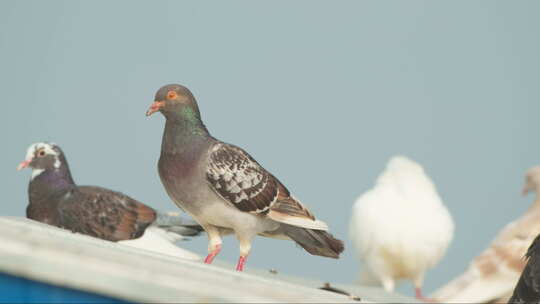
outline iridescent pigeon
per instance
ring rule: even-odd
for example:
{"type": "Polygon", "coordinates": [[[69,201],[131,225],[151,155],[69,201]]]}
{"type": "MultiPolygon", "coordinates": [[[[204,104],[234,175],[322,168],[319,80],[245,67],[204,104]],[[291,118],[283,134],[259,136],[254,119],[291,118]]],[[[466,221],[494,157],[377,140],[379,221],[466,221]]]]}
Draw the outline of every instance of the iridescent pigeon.
{"type": "Polygon", "coordinates": [[[42,142],[33,144],[28,148],[26,158],[18,167],[18,171],[29,166],[32,170],[32,174],[28,189],[29,201],[26,212],[28,218],[83,234],[115,242],[120,240],[124,244],[179,257],[190,259],[198,259],[197,255],[174,245],[176,241],[180,240],[185,236],[196,235],[202,230],[199,225],[192,221],[178,216],[178,214],[157,214],[155,210],[121,193],[94,186],[77,186],[72,177],[65,157],[60,147],[54,144],[42,142]]]}
{"type": "Polygon", "coordinates": [[[175,84],[164,86],[157,91],[154,102],[147,111],[147,116],[159,111],[165,116],[166,121],[158,167],[160,177],[168,194],[177,205],[191,215],[206,231],[209,238],[208,255],[205,262],[210,264],[221,249],[221,235],[234,233],[240,243],[240,256],[236,269],[242,272],[247,257],[250,252],[253,238],[257,235],[282,239],[293,240],[311,254],[334,258],[338,258],[344,248],[342,241],[336,239],[327,232],[328,226],[313,215],[300,201],[293,197],[287,188],[275,177],[267,171],[244,150],[236,146],[222,142],[212,137],[202,122],[197,103],[191,92],[185,87],[175,84]]]}

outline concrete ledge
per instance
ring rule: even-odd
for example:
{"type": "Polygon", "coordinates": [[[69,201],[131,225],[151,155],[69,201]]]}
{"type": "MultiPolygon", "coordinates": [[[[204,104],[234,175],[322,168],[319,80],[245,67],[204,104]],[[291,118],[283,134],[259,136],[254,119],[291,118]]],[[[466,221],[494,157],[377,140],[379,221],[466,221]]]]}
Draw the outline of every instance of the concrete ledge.
{"type": "MultiPolygon", "coordinates": [[[[0,272],[55,285],[73,288],[135,302],[169,303],[193,302],[279,302],[298,303],[302,302],[321,303],[361,303],[343,295],[317,289],[323,282],[290,277],[261,270],[251,270],[246,273],[239,273],[232,270],[232,266],[218,261],[217,266],[179,259],[78,234],[23,218],[13,217],[0,217],[0,272]]],[[[375,300],[387,302],[415,302],[408,298],[386,294],[379,289],[333,284],[332,285],[349,291],[362,298],[363,304],[375,300]]]]}

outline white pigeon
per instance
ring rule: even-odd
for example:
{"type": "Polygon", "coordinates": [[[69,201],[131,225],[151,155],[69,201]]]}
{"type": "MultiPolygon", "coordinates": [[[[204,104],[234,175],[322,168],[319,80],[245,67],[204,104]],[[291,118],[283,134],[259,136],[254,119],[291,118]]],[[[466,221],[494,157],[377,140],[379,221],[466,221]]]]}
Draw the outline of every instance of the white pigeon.
{"type": "Polygon", "coordinates": [[[396,156],[390,159],[384,172],[379,176],[373,189],[369,190],[358,198],[353,207],[350,225],[350,237],[356,249],[358,256],[363,262],[364,266],[361,275],[361,283],[367,284],[375,282],[382,285],[389,292],[393,292],[397,280],[404,279],[409,279],[413,281],[417,298],[425,300],[421,291],[426,271],[436,265],[444,255],[453,237],[454,224],[450,214],[440,198],[433,183],[419,164],[403,156],[396,156]]]}
{"type": "Polygon", "coordinates": [[[492,302],[507,303],[526,263],[524,256],[532,242],[540,232],[540,199],[538,195],[540,188],[540,166],[527,170],[523,192],[524,196],[530,191],[535,191],[537,195],[534,204],[518,219],[506,225],[494,239],[488,248],[473,260],[466,271],[432,294],[433,299],[447,303],[483,303],[492,302]]]}

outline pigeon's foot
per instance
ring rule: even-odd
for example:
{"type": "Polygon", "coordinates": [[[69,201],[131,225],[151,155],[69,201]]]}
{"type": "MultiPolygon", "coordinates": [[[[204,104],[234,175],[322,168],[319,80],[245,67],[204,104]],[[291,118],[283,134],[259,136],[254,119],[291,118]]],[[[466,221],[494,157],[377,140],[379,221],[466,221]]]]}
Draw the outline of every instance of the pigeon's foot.
{"type": "Polygon", "coordinates": [[[216,256],[218,255],[221,250],[221,244],[219,244],[215,246],[213,251],[209,253],[207,257],[205,258],[204,263],[209,264],[211,264],[216,256]]]}
{"type": "Polygon", "coordinates": [[[247,259],[247,257],[245,256],[240,256],[237,264],[236,269],[238,271],[242,271],[244,270],[244,266],[247,259]]]}
{"type": "Polygon", "coordinates": [[[438,302],[434,299],[424,297],[420,288],[415,288],[415,293],[416,299],[420,300],[426,303],[436,303],[438,302]]]}

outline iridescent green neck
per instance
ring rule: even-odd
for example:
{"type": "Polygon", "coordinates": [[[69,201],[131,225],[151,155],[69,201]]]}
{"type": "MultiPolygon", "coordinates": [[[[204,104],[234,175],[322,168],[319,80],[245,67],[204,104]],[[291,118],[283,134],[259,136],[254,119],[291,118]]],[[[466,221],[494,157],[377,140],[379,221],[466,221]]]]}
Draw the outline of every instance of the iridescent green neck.
{"type": "Polygon", "coordinates": [[[162,150],[175,153],[188,150],[194,145],[199,142],[207,140],[210,136],[208,131],[202,122],[200,115],[198,110],[188,106],[184,106],[177,111],[165,114],[167,120],[163,137],[162,150]]]}
{"type": "Polygon", "coordinates": [[[196,110],[191,107],[183,107],[179,115],[183,118],[184,125],[188,131],[194,135],[207,135],[208,132],[202,121],[200,117],[200,113],[196,110]]]}

